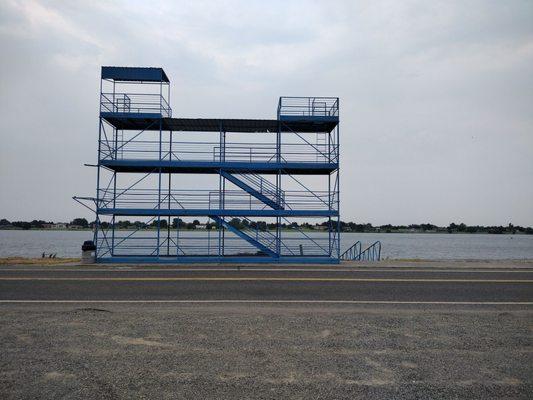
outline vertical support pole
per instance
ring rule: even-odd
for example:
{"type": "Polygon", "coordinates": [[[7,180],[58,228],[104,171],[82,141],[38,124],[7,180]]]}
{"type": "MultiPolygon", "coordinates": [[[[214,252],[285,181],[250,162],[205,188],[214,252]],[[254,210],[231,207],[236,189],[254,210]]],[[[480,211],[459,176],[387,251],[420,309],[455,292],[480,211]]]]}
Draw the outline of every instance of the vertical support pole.
{"type": "MultiPolygon", "coordinates": [[[[226,131],[221,121],[220,126],[221,141],[222,141],[220,148],[222,152],[221,158],[223,165],[226,163],[226,131]]],[[[221,204],[220,209],[223,210],[226,208],[226,179],[220,174],[222,178],[222,185],[220,195],[221,204]]],[[[222,225],[221,231],[222,257],[226,256],[226,230],[222,225]]],[[[221,217],[225,219],[225,216],[221,217]]]]}
{"type": "MultiPolygon", "coordinates": [[[[282,171],[280,167],[281,159],[281,125],[278,120],[278,128],[276,136],[276,158],[278,166],[276,178],[276,202],[282,207],[281,190],[282,182],[281,173],[282,171]]],[[[279,259],[281,256],[281,239],[282,241],[281,232],[281,217],[277,215],[276,220],[276,252],[279,259]]]]}
{"type": "MultiPolygon", "coordinates": [[[[170,243],[171,223],[171,218],[170,214],[171,204],[171,182],[172,174],[170,169],[169,167],[168,174],[168,208],[169,212],[167,224],[167,256],[170,256],[170,243]]],[[[172,155],[172,131],[170,131],[169,136],[169,161],[171,161],[172,155]]]]}
{"type": "Polygon", "coordinates": [[[170,99],[170,83],[167,82],[167,105],[169,109],[168,117],[172,117],[170,105],[171,100],[170,99]]]}
{"type": "Polygon", "coordinates": [[[340,223],[341,219],[340,208],[340,101],[338,98],[337,102],[339,111],[338,113],[339,117],[339,122],[337,126],[337,161],[338,165],[337,170],[337,208],[338,212],[337,229],[337,259],[339,259],[341,252],[340,248],[341,242],[341,234],[340,223]]]}
{"type": "Polygon", "coordinates": [[[160,110],[159,115],[160,113],[160,118],[164,117],[163,116],[163,101],[162,88],[163,84],[162,77],[161,75],[160,88],[160,96],[159,100],[160,104],[160,110]]]}
{"type": "MultiPolygon", "coordinates": [[[[95,253],[96,261],[98,261],[98,253],[99,249],[98,242],[98,234],[100,227],[99,211],[100,199],[100,180],[101,158],[101,140],[102,126],[101,107],[100,103],[99,123],[98,145],[97,166],[97,171],[96,194],[96,203],[95,207],[96,213],[95,217],[94,234],[93,242],[97,247],[95,253]]],[[[100,84],[100,102],[102,101],[102,84],[103,82],[101,77],[100,84]]]]}
{"type": "Polygon", "coordinates": [[[115,87],[116,83],[113,79],[113,93],[112,97],[113,101],[113,110],[114,112],[118,112],[118,108],[115,97],[115,87]]]}
{"type": "Polygon", "coordinates": [[[178,216],[176,216],[177,220],[176,233],[176,248],[177,256],[179,256],[180,248],[180,224],[181,218],[178,216]]]}
{"type": "MultiPolygon", "coordinates": [[[[112,216],[112,228],[111,249],[111,253],[110,251],[111,256],[115,256],[115,229],[116,217],[114,213],[112,216]]],[[[119,131],[117,128],[113,128],[114,144],[114,157],[116,161],[118,158],[118,135],[119,131]]],[[[116,209],[116,199],[117,195],[116,190],[116,170],[113,173],[113,209],[116,209]]]]}
{"type": "MultiPolygon", "coordinates": [[[[224,138],[223,133],[222,123],[220,121],[219,126],[219,159],[220,163],[219,174],[219,184],[218,191],[219,205],[217,209],[222,210],[224,205],[223,196],[223,184],[222,167],[225,157],[225,148],[224,146],[225,142],[224,138]]],[[[220,257],[224,254],[223,247],[223,225],[217,221],[218,235],[218,256],[220,257]]],[[[225,217],[219,214],[220,219],[225,217]]]]}
{"type": "Polygon", "coordinates": [[[160,227],[161,219],[161,201],[162,179],[162,170],[161,166],[162,158],[162,117],[159,120],[159,157],[158,180],[158,203],[157,210],[158,208],[157,225],[157,248],[156,255],[159,259],[160,253],[160,247],[161,225],[160,227]]]}
{"type": "Polygon", "coordinates": [[[95,254],[98,260],[98,234],[100,227],[99,211],[100,203],[100,173],[101,167],[100,163],[101,153],[101,126],[102,122],[100,117],[99,131],[98,152],[97,174],[96,191],[96,203],[95,207],[96,211],[95,220],[95,224],[94,228],[95,228],[93,241],[97,247],[95,254]]]}
{"type": "Polygon", "coordinates": [[[331,132],[329,132],[327,136],[328,140],[327,146],[328,162],[330,163],[332,162],[331,140],[331,132]]]}
{"type": "Polygon", "coordinates": [[[328,175],[328,207],[329,211],[328,218],[328,242],[329,244],[328,249],[329,257],[333,256],[332,255],[332,231],[333,229],[331,216],[332,208],[332,203],[333,199],[332,198],[331,177],[331,171],[328,175]]]}
{"type": "MultiPolygon", "coordinates": [[[[222,179],[222,205],[221,209],[224,210],[225,208],[225,200],[226,184],[226,180],[223,176],[222,179]]],[[[225,229],[226,228],[222,229],[222,256],[226,255],[225,254],[225,229]]],[[[222,217],[225,218],[225,217],[226,216],[222,217]]]]}
{"type": "MultiPolygon", "coordinates": [[[[111,252],[111,256],[115,256],[115,228],[116,218],[115,214],[113,214],[112,219],[112,231],[111,252]]],[[[117,195],[116,190],[117,186],[116,181],[116,172],[117,171],[113,172],[113,209],[116,209],[116,199],[117,195]]]]}
{"type": "MultiPolygon", "coordinates": [[[[219,220],[216,220],[216,226],[218,230],[218,248],[217,253],[219,257],[222,255],[221,250],[222,233],[221,232],[223,228],[222,225],[219,220]]],[[[218,197],[219,201],[218,208],[220,211],[222,204],[221,196],[222,188],[222,178],[221,169],[219,169],[219,178],[218,193],[218,197]]]]}
{"type": "Polygon", "coordinates": [[[119,130],[117,128],[113,128],[114,144],[114,152],[113,150],[114,155],[114,159],[117,160],[118,158],[118,134],[119,130]]]}

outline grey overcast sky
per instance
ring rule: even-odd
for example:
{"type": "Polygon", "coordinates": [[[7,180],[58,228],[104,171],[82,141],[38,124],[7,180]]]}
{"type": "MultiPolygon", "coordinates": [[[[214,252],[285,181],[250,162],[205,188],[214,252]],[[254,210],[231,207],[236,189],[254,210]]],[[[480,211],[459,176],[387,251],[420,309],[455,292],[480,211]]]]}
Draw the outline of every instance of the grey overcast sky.
{"type": "Polygon", "coordinates": [[[0,1],[0,218],[62,220],[91,215],[71,200],[71,195],[95,195],[95,170],[82,165],[96,160],[99,76],[101,65],[162,66],[171,79],[172,105],[175,116],[274,118],[278,95],[328,95],[341,97],[342,219],[377,224],[436,223],[498,224],[533,225],[533,1],[524,1],[280,1],[145,1],[0,1]]]}

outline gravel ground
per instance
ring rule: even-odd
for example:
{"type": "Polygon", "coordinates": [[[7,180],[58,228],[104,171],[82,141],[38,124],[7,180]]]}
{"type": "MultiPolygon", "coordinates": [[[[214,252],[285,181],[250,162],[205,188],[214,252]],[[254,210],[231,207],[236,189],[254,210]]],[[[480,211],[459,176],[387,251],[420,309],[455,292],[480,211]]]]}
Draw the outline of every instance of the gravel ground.
{"type": "Polygon", "coordinates": [[[167,305],[104,304],[93,309],[77,305],[26,305],[4,304],[0,306],[0,398],[5,399],[156,399],[281,399],[528,399],[533,391],[533,310],[529,307],[406,306],[312,305],[167,305]]]}

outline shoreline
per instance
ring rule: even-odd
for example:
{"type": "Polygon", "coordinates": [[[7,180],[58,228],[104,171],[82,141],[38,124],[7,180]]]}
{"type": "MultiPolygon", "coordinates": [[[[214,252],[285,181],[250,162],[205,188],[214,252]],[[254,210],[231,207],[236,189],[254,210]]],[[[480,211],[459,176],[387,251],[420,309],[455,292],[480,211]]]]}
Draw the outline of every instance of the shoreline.
{"type": "MultiPolygon", "coordinates": [[[[275,263],[271,264],[237,263],[191,263],[185,264],[181,263],[171,264],[148,264],[126,263],[123,264],[105,263],[81,264],[81,258],[71,257],[44,258],[36,257],[24,257],[15,256],[11,257],[0,257],[0,266],[31,265],[53,266],[57,265],[70,264],[87,267],[99,265],[100,266],[121,265],[127,267],[134,267],[142,265],[147,265],[156,266],[159,268],[165,268],[178,266],[184,268],[203,268],[206,266],[224,266],[230,268],[245,266],[256,266],[277,268],[278,267],[295,267],[295,264],[279,264],[275,263]]],[[[503,264],[533,264],[533,259],[452,259],[448,260],[438,259],[426,259],[408,258],[396,259],[389,258],[377,262],[355,261],[344,261],[334,267],[351,267],[355,268],[359,266],[388,267],[399,264],[405,264],[404,266],[412,264],[430,264],[435,267],[447,263],[451,267],[456,267],[462,264],[470,265],[479,264],[498,264],[494,266],[500,266],[503,264]]],[[[310,264],[306,265],[310,267],[325,268],[323,264],[310,264]]]]}
{"type": "MultiPolygon", "coordinates": [[[[497,233],[481,232],[458,232],[436,231],[398,231],[388,232],[384,231],[376,232],[345,231],[341,231],[341,233],[366,234],[426,234],[430,235],[435,234],[458,235],[476,235],[525,236],[533,235],[529,233],[521,232],[512,233],[508,232],[497,233]]],[[[9,228],[9,229],[0,228],[0,231],[33,231],[56,232],[95,232],[91,229],[44,229],[40,228],[18,229],[9,228]]],[[[216,229],[181,229],[178,231],[196,232],[205,232],[209,231],[216,232],[216,229]]],[[[306,229],[300,229],[297,231],[302,231],[307,233],[311,232],[322,233],[328,233],[324,230],[306,229]]],[[[118,228],[114,231],[135,231],[135,229],[120,229],[118,228]]],[[[143,231],[157,231],[157,228],[144,228],[143,231]]],[[[298,232],[292,229],[281,229],[282,232],[298,232]]],[[[172,228],[169,231],[174,232],[179,230],[172,228]]],[[[164,228],[165,232],[168,229],[164,228]]]]}

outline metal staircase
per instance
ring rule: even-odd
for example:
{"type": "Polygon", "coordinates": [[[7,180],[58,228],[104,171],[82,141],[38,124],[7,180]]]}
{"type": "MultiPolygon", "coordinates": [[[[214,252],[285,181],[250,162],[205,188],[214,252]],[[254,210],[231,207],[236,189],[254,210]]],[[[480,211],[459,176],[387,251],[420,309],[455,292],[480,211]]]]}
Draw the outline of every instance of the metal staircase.
{"type": "Polygon", "coordinates": [[[343,253],[341,255],[341,260],[351,260],[349,261],[357,260],[359,259],[361,252],[361,243],[362,242],[358,241],[351,246],[343,253]]]}
{"type": "Polygon", "coordinates": [[[381,257],[381,242],[377,241],[371,244],[361,251],[362,247],[360,240],[355,243],[343,253],[341,255],[340,259],[346,261],[380,261],[381,257]]]}
{"type": "Polygon", "coordinates": [[[225,178],[237,186],[275,210],[284,210],[284,201],[285,195],[284,191],[280,190],[273,184],[259,175],[252,173],[232,173],[225,171],[221,171],[220,174],[225,178]]]}
{"type": "Polygon", "coordinates": [[[268,232],[263,232],[251,228],[239,229],[235,227],[223,218],[218,216],[208,216],[220,226],[224,227],[228,230],[257,248],[266,255],[273,257],[278,257],[276,251],[271,248],[273,243],[275,249],[276,243],[276,236],[268,232]]]}

